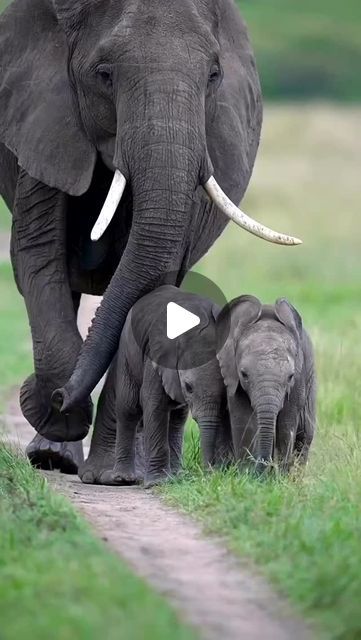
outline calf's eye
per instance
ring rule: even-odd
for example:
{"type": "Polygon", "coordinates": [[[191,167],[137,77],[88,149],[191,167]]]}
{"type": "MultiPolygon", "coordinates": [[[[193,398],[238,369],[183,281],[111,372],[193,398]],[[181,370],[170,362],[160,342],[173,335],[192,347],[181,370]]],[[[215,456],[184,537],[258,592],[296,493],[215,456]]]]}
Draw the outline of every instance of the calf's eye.
{"type": "Polygon", "coordinates": [[[187,392],[191,394],[193,391],[193,387],[189,382],[185,382],[185,388],[187,392]]]}
{"type": "Polygon", "coordinates": [[[209,74],[208,81],[209,85],[212,85],[218,87],[222,79],[222,69],[219,63],[220,62],[216,62],[212,64],[209,74]]]}

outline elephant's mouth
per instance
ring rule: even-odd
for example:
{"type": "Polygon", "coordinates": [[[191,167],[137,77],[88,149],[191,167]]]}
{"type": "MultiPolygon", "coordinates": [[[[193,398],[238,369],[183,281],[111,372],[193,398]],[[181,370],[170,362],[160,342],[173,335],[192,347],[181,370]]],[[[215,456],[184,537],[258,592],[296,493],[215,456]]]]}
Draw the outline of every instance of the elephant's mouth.
{"type": "MultiPolygon", "coordinates": [[[[252,234],[269,242],[289,246],[299,245],[303,242],[300,239],[277,232],[267,227],[256,221],[243,212],[231,201],[218,184],[212,175],[202,186],[211,200],[227,217],[233,221],[240,227],[252,234]]],[[[127,181],[124,175],[117,169],[114,174],[113,180],[103,207],[91,233],[91,239],[95,241],[99,240],[109,225],[114,216],[123,195],[127,181]]]]}

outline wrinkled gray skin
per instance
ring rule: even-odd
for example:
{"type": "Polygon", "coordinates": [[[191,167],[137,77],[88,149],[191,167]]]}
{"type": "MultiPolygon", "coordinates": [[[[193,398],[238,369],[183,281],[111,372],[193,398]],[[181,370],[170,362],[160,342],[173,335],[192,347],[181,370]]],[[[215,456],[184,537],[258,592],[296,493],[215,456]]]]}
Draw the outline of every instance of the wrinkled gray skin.
{"type": "Polygon", "coordinates": [[[194,294],[183,292],[172,286],[162,286],[136,303],[128,316],[122,334],[117,358],[108,375],[107,384],[113,387],[117,430],[114,460],[115,419],[111,415],[112,407],[107,406],[108,418],[94,435],[89,459],[80,470],[80,477],[85,482],[107,484],[128,484],[137,481],[135,450],[137,427],[143,425],[145,473],[144,482],[146,487],[165,481],[179,472],[181,466],[184,425],[189,411],[199,425],[203,462],[206,467],[226,457],[225,443],[231,446],[231,438],[226,399],[226,392],[216,355],[216,318],[220,310],[213,302],[194,294]],[[166,310],[168,302],[175,302],[200,317],[200,325],[172,341],[166,337],[166,310]],[[206,352],[210,359],[206,362],[197,358],[206,352]],[[193,368],[187,367],[200,362],[201,366],[193,368]],[[113,457],[114,469],[109,468],[113,457]]]}
{"type": "Polygon", "coordinates": [[[278,299],[274,306],[264,305],[254,296],[241,296],[231,302],[219,317],[218,328],[221,336],[227,315],[231,315],[231,329],[228,338],[218,356],[227,390],[234,448],[237,460],[249,466],[249,460],[254,458],[257,473],[262,473],[269,467],[269,463],[277,459],[281,469],[287,472],[297,458],[302,464],[307,461],[309,449],[313,439],[316,416],[316,390],[313,349],[309,336],[303,328],[301,318],[296,310],[284,299],[278,299]]]}
{"type": "Polygon", "coordinates": [[[226,226],[226,218],[208,201],[201,186],[212,174],[236,205],[242,200],[250,178],[259,141],[262,113],[260,88],[253,55],[244,24],[233,0],[102,0],[14,0],[0,17],[0,190],[13,214],[12,261],[18,287],[25,300],[32,333],[35,373],[22,385],[21,402],[24,415],[40,434],[53,441],[80,440],[86,435],[91,419],[90,393],[113,359],[128,311],[139,298],[163,282],[166,273],[174,270],[173,284],[179,285],[185,273],[205,254],[226,226]],[[92,244],[89,237],[117,167],[128,179],[126,191],[112,223],[100,241],[92,244]],[[82,342],[75,322],[79,293],[106,294],[78,360],[82,342]],[[65,400],[68,411],[62,415],[50,405],[51,392],[65,384],[75,367],[74,373],[57,400],[56,407],[65,400]]]}

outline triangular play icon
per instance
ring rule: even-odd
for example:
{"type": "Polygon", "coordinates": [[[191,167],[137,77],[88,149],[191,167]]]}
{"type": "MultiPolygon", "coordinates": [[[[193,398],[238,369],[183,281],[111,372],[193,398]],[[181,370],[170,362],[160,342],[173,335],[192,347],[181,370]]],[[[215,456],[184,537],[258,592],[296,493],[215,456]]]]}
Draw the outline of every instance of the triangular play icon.
{"type": "Polygon", "coordinates": [[[172,340],[178,337],[200,324],[200,318],[196,315],[190,312],[176,303],[171,302],[167,304],[167,337],[172,340]]]}

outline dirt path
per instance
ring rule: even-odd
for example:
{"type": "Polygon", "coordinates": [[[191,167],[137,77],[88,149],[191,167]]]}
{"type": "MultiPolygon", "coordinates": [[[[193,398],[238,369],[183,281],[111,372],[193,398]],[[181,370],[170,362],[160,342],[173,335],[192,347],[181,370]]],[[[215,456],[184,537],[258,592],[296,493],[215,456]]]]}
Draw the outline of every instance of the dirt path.
{"type": "MultiPolygon", "coordinates": [[[[46,472],[46,477],[55,490],[65,494],[93,525],[99,536],[124,558],[133,569],[171,602],[182,618],[198,629],[200,637],[206,640],[291,640],[300,640],[312,637],[302,623],[291,616],[286,604],[273,594],[263,579],[252,574],[222,546],[220,541],[206,539],[198,526],[189,519],[163,504],[156,496],[139,488],[116,488],[84,485],[75,477],[64,476],[55,472],[46,472]]],[[[16,401],[10,403],[5,420],[9,440],[23,450],[34,432],[22,417],[16,401]]]]}

